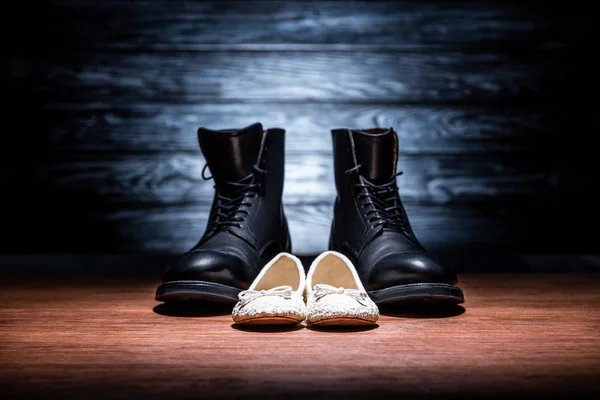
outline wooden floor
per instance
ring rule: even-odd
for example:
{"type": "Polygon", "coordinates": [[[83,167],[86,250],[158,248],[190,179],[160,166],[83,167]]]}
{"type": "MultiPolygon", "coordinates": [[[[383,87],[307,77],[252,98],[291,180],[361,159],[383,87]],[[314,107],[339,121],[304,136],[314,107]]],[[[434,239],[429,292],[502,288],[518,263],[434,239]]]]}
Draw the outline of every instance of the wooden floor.
{"type": "Polygon", "coordinates": [[[291,329],[245,329],[233,325],[227,309],[206,306],[193,309],[171,309],[152,300],[157,281],[146,278],[98,277],[69,278],[3,276],[0,286],[0,398],[193,398],[198,397],[233,398],[262,396],[268,398],[343,398],[462,397],[468,395],[484,398],[520,395],[537,398],[593,397],[600,394],[600,275],[464,275],[461,280],[466,296],[465,307],[436,311],[399,309],[385,310],[378,327],[368,330],[314,330],[301,326],[291,329]]]}

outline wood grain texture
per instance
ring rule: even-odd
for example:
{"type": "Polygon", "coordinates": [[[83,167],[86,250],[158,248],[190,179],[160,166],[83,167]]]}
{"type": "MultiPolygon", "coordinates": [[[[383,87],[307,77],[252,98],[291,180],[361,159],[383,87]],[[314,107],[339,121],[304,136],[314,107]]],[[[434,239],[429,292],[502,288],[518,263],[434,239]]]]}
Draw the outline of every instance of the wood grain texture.
{"type": "Polygon", "coordinates": [[[279,52],[219,51],[220,52],[118,53],[103,52],[39,58],[33,57],[16,57],[10,60],[7,69],[8,78],[16,84],[30,85],[49,102],[79,103],[84,102],[103,105],[125,105],[133,102],[180,103],[271,101],[309,101],[333,103],[493,102],[565,102],[565,96],[575,91],[579,79],[574,65],[561,62],[568,54],[551,52],[530,53],[512,56],[499,52],[400,53],[396,52],[279,52]],[[573,76],[572,83],[561,79],[565,75],[573,76]]]}
{"type": "Polygon", "coordinates": [[[0,304],[0,394],[4,398],[122,399],[129,398],[251,398],[264,397],[297,399],[314,398],[487,398],[526,397],[531,399],[596,398],[600,393],[597,373],[600,367],[600,340],[597,334],[600,323],[600,277],[596,275],[462,275],[460,284],[465,291],[465,310],[458,308],[438,312],[409,309],[385,309],[377,328],[364,331],[236,329],[226,308],[202,307],[187,309],[171,309],[160,306],[152,299],[157,281],[143,278],[89,276],[73,279],[54,276],[3,277],[0,281],[2,300],[0,304]]]}
{"type": "MultiPolygon", "coordinates": [[[[202,180],[202,169],[206,162],[198,149],[197,154],[177,154],[161,153],[146,155],[131,154],[122,156],[96,155],[73,156],[56,165],[46,165],[43,171],[39,172],[45,180],[53,182],[58,189],[98,193],[117,203],[168,205],[184,203],[202,203],[211,202],[214,194],[213,183],[202,180]]],[[[532,198],[540,199],[556,190],[561,170],[551,170],[538,159],[532,161],[528,154],[518,158],[515,154],[509,158],[502,156],[406,155],[399,158],[399,169],[405,173],[399,180],[402,197],[408,202],[443,204],[451,202],[467,202],[516,197],[528,200],[532,198]]],[[[304,153],[289,152],[286,156],[285,172],[284,201],[290,204],[305,204],[331,200],[337,195],[334,183],[333,157],[330,151],[315,151],[304,153]]]]}
{"type": "Polygon", "coordinates": [[[552,109],[524,107],[432,106],[413,106],[341,104],[238,104],[234,103],[185,105],[177,104],[132,104],[120,107],[109,105],[103,107],[88,103],[65,106],[49,106],[41,116],[48,121],[47,144],[57,151],[92,152],[107,151],[140,152],[198,152],[196,129],[201,126],[217,129],[246,126],[258,120],[266,127],[283,127],[287,130],[286,141],[287,148],[297,152],[328,151],[332,148],[330,129],[341,127],[359,128],[380,127],[394,127],[398,133],[400,147],[403,154],[422,154],[511,153],[539,151],[556,143],[565,131],[586,115],[570,115],[563,109],[552,109]]]}
{"type": "MultiPolygon", "coordinates": [[[[534,205],[518,206],[507,204],[460,207],[446,207],[419,205],[407,205],[406,209],[417,237],[429,249],[458,252],[511,251],[548,251],[556,245],[558,237],[552,234],[552,221],[546,220],[545,207],[534,205]]],[[[98,214],[98,218],[114,227],[113,237],[125,251],[149,251],[175,253],[186,251],[197,243],[205,229],[210,205],[121,210],[113,213],[98,214]]],[[[294,254],[313,255],[327,250],[333,212],[333,198],[330,203],[285,205],[285,213],[288,218],[294,254]]],[[[96,246],[110,252],[110,242],[100,242],[96,246]]],[[[586,246],[582,240],[578,246],[586,246]]]]}
{"type": "MultiPolygon", "coordinates": [[[[284,2],[262,1],[212,1],[200,2],[178,1],[141,1],[129,2],[115,1],[91,2],[54,0],[46,11],[52,18],[67,26],[77,24],[79,36],[76,43],[97,49],[142,50],[196,50],[225,45],[286,50],[298,48],[303,45],[322,45],[337,48],[341,45],[387,46],[413,50],[429,50],[433,48],[498,46],[536,49],[561,46],[574,40],[582,33],[579,24],[583,18],[569,15],[571,8],[523,2],[464,2],[450,4],[439,1],[354,2],[343,1],[288,1],[284,2]]],[[[49,32],[58,35],[63,32],[59,26],[49,32]]]]}
{"type": "Polygon", "coordinates": [[[203,160],[196,145],[196,127],[228,128],[259,121],[288,129],[285,203],[289,211],[296,250],[312,254],[325,248],[333,196],[330,127],[393,126],[399,130],[402,156],[400,186],[421,239],[427,244],[468,249],[586,251],[594,248],[581,225],[587,222],[594,202],[585,191],[594,178],[584,160],[595,159],[586,137],[597,130],[596,111],[584,98],[596,73],[588,57],[593,46],[593,14],[581,3],[485,1],[401,1],[397,2],[295,1],[281,2],[105,1],[43,0],[34,4],[13,2],[4,7],[2,32],[5,60],[0,78],[7,102],[5,125],[19,128],[4,136],[2,219],[9,237],[0,244],[0,251],[135,251],[181,251],[193,243],[203,231],[212,184],[199,179],[203,160]]]}

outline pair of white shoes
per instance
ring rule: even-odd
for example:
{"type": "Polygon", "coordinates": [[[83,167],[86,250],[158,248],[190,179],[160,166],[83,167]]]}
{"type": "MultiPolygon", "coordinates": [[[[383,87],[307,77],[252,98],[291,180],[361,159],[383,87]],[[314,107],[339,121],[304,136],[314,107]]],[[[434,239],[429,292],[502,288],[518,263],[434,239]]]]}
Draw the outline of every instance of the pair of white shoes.
{"type": "Polygon", "coordinates": [[[332,251],[327,251],[318,256],[312,264],[306,277],[300,259],[288,253],[280,253],[264,267],[249,288],[239,294],[239,300],[232,312],[233,320],[239,324],[298,324],[306,319],[309,325],[366,325],[375,324],[379,317],[379,310],[366,292],[352,263],[345,255],[332,251]]]}

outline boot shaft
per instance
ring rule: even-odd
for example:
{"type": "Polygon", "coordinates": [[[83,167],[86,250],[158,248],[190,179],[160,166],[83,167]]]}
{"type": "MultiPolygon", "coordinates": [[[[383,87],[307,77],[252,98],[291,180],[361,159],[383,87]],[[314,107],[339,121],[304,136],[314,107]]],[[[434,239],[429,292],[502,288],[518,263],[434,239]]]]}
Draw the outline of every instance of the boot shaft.
{"type": "Polygon", "coordinates": [[[217,187],[228,188],[230,183],[246,179],[251,175],[261,175],[260,170],[268,171],[260,179],[264,189],[269,186],[268,197],[281,198],[283,187],[285,147],[285,131],[277,128],[265,130],[259,122],[241,129],[213,130],[205,128],[198,128],[198,140],[202,151],[217,187]]]}
{"type": "MultiPolygon", "coordinates": [[[[289,234],[282,206],[281,197],[283,192],[285,145],[285,131],[277,128],[264,130],[261,124],[257,123],[242,129],[222,130],[217,131],[204,128],[198,130],[199,143],[215,181],[215,195],[207,228],[203,237],[197,246],[202,246],[210,240],[229,240],[215,238],[219,233],[232,234],[245,240],[258,250],[263,249],[274,235],[289,243],[289,234]]],[[[285,244],[276,247],[290,247],[285,244]]]]}
{"type": "Polygon", "coordinates": [[[344,197],[355,194],[349,190],[352,185],[361,182],[359,175],[376,184],[381,184],[389,182],[395,178],[398,155],[398,141],[396,132],[392,128],[388,129],[375,128],[364,130],[340,129],[332,130],[334,161],[334,168],[336,187],[339,196],[344,197]],[[357,174],[351,174],[347,172],[357,167],[357,174]]]}
{"type": "Polygon", "coordinates": [[[214,130],[203,128],[198,128],[198,140],[203,154],[211,171],[213,177],[217,185],[222,185],[227,182],[236,182],[247,176],[253,172],[253,167],[259,163],[261,154],[260,153],[262,143],[264,136],[263,126],[259,123],[240,129],[214,130]]]}
{"type": "Polygon", "coordinates": [[[402,235],[408,246],[421,247],[414,235],[398,193],[396,182],[396,167],[398,159],[398,140],[394,129],[382,129],[376,128],[365,130],[337,129],[332,131],[334,158],[335,181],[338,196],[335,202],[330,247],[338,249],[342,246],[346,246],[345,251],[357,257],[365,245],[385,232],[402,235]]]}
{"type": "Polygon", "coordinates": [[[360,174],[370,181],[376,184],[380,184],[387,183],[395,177],[398,155],[398,145],[397,134],[392,128],[388,129],[374,128],[376,129],[358,130],[351,130],[349,136],[353,139],[356,162],[361,165],[360,174]]]}

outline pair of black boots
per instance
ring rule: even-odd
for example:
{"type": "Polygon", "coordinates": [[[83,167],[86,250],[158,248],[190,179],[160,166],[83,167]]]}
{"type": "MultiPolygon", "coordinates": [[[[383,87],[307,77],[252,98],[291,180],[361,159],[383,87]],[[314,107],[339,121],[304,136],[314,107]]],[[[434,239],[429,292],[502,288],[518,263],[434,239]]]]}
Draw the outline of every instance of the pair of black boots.
{"type": "MultiPolygon", "coordinates": [[[[206,231],[196,246],[176,259],[165,274],[163,284],[158,287],[156,297],[158,301],[173,302],[204,300],[235,303],[240,291],[247,289],[264,265],[280,252],[291,252],[291,241],[282,203],[285,131],[281,129],[265,129],[257,123],[239,130],[211,130],[203,128],[198,129],[199,144],[215,181],[215,194],[206,231]]],[[[397,136],[393,129],[377,129],[361,130],[340,129],[332,131],[334,152],[335,179],[337,191],[329,247],[346,255],[354,264],[370,296],[378,304],[398,302],[429,301],[457,304],[464,301],[463,293],[456,285],[456,276],[429,257],[414,235],[399,195],[396,180],[396,167],[398,155],[397,136]]]]}

